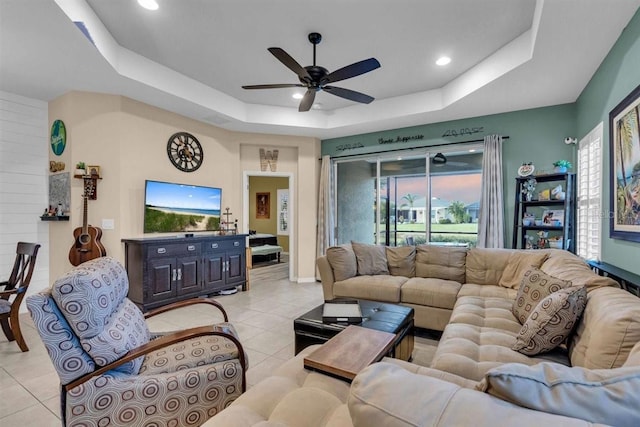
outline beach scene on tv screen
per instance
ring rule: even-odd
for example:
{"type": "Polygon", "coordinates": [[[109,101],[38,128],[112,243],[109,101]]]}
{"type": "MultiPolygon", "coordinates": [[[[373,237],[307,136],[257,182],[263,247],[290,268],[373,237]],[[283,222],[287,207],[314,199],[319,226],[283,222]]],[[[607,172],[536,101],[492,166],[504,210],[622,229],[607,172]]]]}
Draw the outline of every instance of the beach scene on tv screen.
{"type": "Polygon", "coordinates": [[[144,233],[163,232],[178,232],[209,231],[220,230],[221,189],[216,188],[152,181],[146,181],[144,229],[144,233]]]}

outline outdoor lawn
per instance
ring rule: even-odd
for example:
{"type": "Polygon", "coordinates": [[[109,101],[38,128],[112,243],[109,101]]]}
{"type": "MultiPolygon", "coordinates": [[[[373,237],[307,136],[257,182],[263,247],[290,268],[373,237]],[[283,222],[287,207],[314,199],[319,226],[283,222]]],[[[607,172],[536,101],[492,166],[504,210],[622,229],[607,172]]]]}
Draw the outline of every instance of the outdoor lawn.
{"type": "MultiPolygon", "coordinates": [[[[467,243],[471,246],[475,246],[477,239],[477,223],[443,224],[431,223],[431,242],[452,242],[467,243]]],[[[406,236],[413,236],[416,244],[425,243],[426,239],[424,235],[425,227],[425,223],[403,223],[397,225],[397,241],[400,245],[404,240],[406,236]]],[[[380,231],[385,232],[385,224],[381,224],[380,231]]]]}

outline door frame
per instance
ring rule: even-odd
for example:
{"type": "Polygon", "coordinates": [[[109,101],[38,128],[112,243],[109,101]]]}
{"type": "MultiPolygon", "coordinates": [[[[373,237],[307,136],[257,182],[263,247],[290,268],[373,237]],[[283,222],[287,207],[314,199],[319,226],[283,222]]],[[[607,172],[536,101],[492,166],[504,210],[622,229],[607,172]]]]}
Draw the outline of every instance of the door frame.
{"type": "Polygon", "coordinates": [[[289,214],[289,281],[295,281],[298,279],[294,275],[294,263],[296,262],[295,241],[295,212],[296,210],[294,184],[294,175],[290,172],[245,171],[244,171],[243,172],[243,233],[248,234],[249,230],[249,177],[258,177],[288,178],[289,200],[288,206],[289,214]]]}

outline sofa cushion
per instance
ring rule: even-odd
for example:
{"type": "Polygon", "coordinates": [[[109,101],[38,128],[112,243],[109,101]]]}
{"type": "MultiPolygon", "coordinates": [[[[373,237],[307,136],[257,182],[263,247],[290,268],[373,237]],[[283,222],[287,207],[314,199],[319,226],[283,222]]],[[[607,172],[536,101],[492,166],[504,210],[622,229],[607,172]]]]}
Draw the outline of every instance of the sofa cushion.
{"type": "Polygon", "coordinates": [[[389,274],[386,255],[386,250],[384,246],[367,244],[352,242],[351,244],[357,260],[357,275],[368,275],[389,274]]]}
{"type": "Polygon", "coordinates": [[[569,364],[566,350],[559,348],[547,353],[532,357],[527,356],[512,349],[521,326],[511,311],[511,301],[498,298],[464,297],[458,299],[453,311],[450,322],[445,328],[433,359],[431,368],[442,370],[476,381],[480,380],[488,370],[506,363],[521,363],[529,365],[545,361],[553,361],[563,364],[569,364]]]}
{"type": "Polygon", "coordinates": [[[415,275],[415,264],[416,248],[413,246],[400,246],[398,247],[386,247],[386,254],[388,267],[390,274],[395,276],[414,277],[415,275]]]}
{"type": "Polygon", "coordinates": [[[488,298],[497,298],[508,299],[512,303],[517,294],[517,290],[496,285],[482,285],[470,283],[466,283],[461,288],[458,294],[458,298],[465,296],[474,296],[488,298]]]}
{"type": "MultiPolygon", "coordinates": [[[[349,384],[333,377],[304,369],[303,364],[304,357],[317,349],[317,344],[304,349],[295,357],[285,362],[277,368],[266,378],[254,385],[226,408],[204,423],[202,427],[275,426],[341,426],[348,427],[352,426],[346,402],[349,394],[349,384]]],[[[185,394],[185,405],[188,398],[185,394]]]]}
{"type": "Polygon", "coordinates": [[[416,277],[433,278],[456,281],[461,283],[465,283],[465,270],[466,254],[468,250],[466,247],[444,246],[426,244],[417,246],[416,259],[416,277]]]}
{"type": "Polygon", "coordinates": [[[500,278],[498,285],[510,288],[519,288],[521,282],[525,272],[532,267],[539,268],[549,255],[543,252],[529,251],[513,251],[510,256],[507,265],[500,278]]]}
{"type": "Polygon", "coordinates": [[[640,413],[637,409],[640,405],[640,371],[637,367],[612,369],[592,370],[576,367],[567,367],[551,363],[541,363],[532,367],[518,364],[507,364],[489,371],[477,388],[506,401],[535,410],[582,419],[595,423],[619,426],[640,426],[640,413]]]}
{"type": "Polygon", "coordinates": [[[547,274],[536,268],[531,268],[524,272],[518,292],[512,308],[514,314],[521,324],[524,324],[540,301],[541,301],[549,295],[562,289],[571,286],[573,282],[558,279],[547,274]]]}
{"type": "Polygon", "coordinates": [[[571,332],[582,313],[585,307],[587,294],[585,286],[565,288],[550,294],[538,303],[522,327],[517,337],[516,343],[512,348],[517,351],[530,356],[549,351],[564,342],[571,332]]]}
{"type": "Polygon", "coordinates": [[[462,286],[459,282],[434,278],[425,278],[415,277],[410,279],[402,285],[401,292],[401,302],[448,309],[452,309],[456,302],[458,292],[462,286]]]}
{"type": "Polygon", "coordinates": [[[545,249],[549,256],[546,261],[542,264],[541,269],[544,272],[560,279],[572,281],[574,286],[578,286],[583,285],[587,287],[587,292],[602,287],[620,287],[619,283],[608,277],[604,277],[594,273],[585,261],[579,257],[565,250],[555,249],[545,249]]]}
{"type": "Polygon", "coordinates": [[[467,426],[488,427],[515,425],[522,427],[557,426],[569,427],[580,426],[586,427],[590,424],[583,421],[531,410],[508,403],[484,393],[459,386],[450,382],[410,372],[391,363],[381,362],[370,365],[356,376],[351,386],[348,401],[348,408],[355,427],[387,426],[400,427],[430,426],[435,427],[467,426]]]}
{"type": "Polygon", "coordinates": [[[353,250],[351,244],[344,244],[344,245],[329,247],[326,251],[326,256],[328,261],[332,268],[335,281],[341,281],[356,276],[357,272],[357,263],[354,251],[353,250]]]}
{"type": "Polygon", "coordinates": [[[466,283],[470,283],[482,285],[497,285],[508,263],[510,257],[513,250],[503,249],[477,248],[471,248],[467,254],[466,261],[466,283]]]}
{"type": "Polygon", "coordinates": [[[627,359],[623,365],[624,367],[639,366],[640,366],[640,340],[631,350],[627,359]]]}
{"type": "Polygon", "coordinates": [[[640,299],[621,289],[612,287],[604,287],[588,291],[587,304],[582,317],[569,341],[569,349],[572,365],[593,369],[617,368],[623,365],[635,344],[640,340],[640,299]]]}
{"type": "Polygon", "coordinates": [[[333,291],[335,297],[341,297],[358,298],[386,302],[400,302],[400,292],[401,286],[409,279],[401,276],[379,275],[373,276],[358,276],[342,281],[334,283],[333,291]]]}

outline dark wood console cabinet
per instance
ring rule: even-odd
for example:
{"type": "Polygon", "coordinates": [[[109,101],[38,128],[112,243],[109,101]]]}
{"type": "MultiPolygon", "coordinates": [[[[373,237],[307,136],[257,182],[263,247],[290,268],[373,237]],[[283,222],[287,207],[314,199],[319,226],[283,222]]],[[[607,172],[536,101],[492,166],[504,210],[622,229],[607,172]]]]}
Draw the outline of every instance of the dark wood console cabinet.
{"type": "Polygon", "coordinates": [[[229,236],[211,236],[176,238],[150,238],[122,239],[125,246],[125,265],[130,281],[129,298],[144,311],[181,300],[209,294],[241,285],[246,291],[246,235],[231,235],[229,236]]]}

